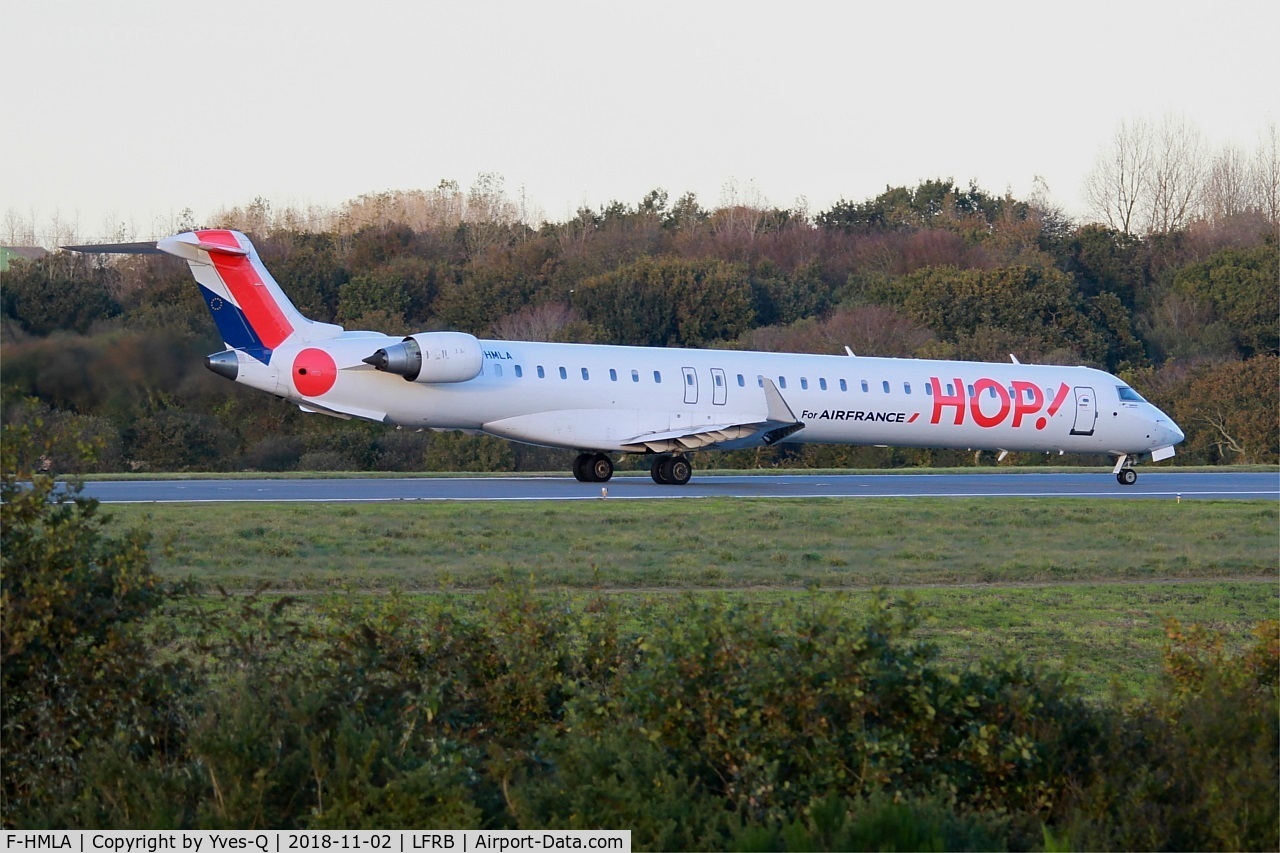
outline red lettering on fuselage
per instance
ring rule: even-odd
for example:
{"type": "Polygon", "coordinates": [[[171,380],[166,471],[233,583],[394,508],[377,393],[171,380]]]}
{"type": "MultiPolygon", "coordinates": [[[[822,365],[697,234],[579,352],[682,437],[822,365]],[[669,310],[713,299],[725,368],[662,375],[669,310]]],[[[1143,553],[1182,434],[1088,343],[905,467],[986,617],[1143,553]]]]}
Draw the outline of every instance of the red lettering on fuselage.
{"type": "Polygon", "coordinates": [[[974,392],[970,400],[970,411],[974,420],[980,427],[987,428],[994,427],[1003,422],[1010,412],[1011,402],[1009,393],[1003,385],[990,378],[983,378],[978,380],[973,384],[974,392]],[[983,412],[981,403],[984,391],[989,389],[994,392],[995,398],[998,402],[999,408],[995,414],[989,416],[983,412]]]}
{"type": "MultiPolygon", "coordinates": [[[[930,424],[941,424],[945,408],[954,410],[954,425],[963,425],[967,411],[976,425],[982,428],[992,428],[1008,422],[1015,428],[1020,428],[1024,420],[1045,411],[1045,391],[1033,382],[1015,379],[1007,386],[987,376],[973,381],[970,394],[966,394],[966,385],[958,378],[954,379],[954,393],[945,393],[939,377],[931,377],[929,381],[933,399],[933,407],[930,424]],[[989,403],[984,407],[983,400],[984,396],[995,402],[995,406],[989,403]]],[[[1034,422],[1035,428],[1041,431],[1047,427],[1049,418],[1056,414],[1069,392],[1069,386],[1061,382],[1047,411],[1048,417],[1037,417],[1034,422]]]]}
{"type": "Polygon", "coordinates": [[[954,387],[958,390],[953,394],[943,395],[941,384],[937,377],[931,377],[930,381],[934,403],[930,424],[938,424],[941,418],[943,407],[955,407],[954,425],[962,425],[964,418],[966,403],[963,386],[959,378],[954,379],[954,387]]]}
{"type": "Polygon", "coordinates": [[[1034,414],[1042,409],[1044,402],[1044,395],[1040,388],[1033,383],[1019,380],[1015,380],[1010,384],[1014,393],[1012,427],[1020,428],[1024,416],[1034,414]]]}

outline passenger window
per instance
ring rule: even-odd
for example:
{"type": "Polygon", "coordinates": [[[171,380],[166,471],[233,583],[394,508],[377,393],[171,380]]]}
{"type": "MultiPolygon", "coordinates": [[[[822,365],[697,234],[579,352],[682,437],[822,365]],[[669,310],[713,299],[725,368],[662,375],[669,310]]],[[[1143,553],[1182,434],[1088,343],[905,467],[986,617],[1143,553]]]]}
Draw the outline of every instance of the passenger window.
{"type": "Polygon", "coordinates": [[[998,396],[994,386],[989,386],[989,396],[994,399],[998,396]]]}
{"type": "Polygon", "coordinates": [[[717,387],[723,387],[723,377],[721,373],[714,373],[714,382],[717,387]]]}
{"type": "Polygon", "coordinates": [[[890,383],[887,381],[882,381],[882,385],[884,393],[890,393],[890,383]]]}
{"type": "Polygon", "coordinates": [[[653,373],[654,379],[655,384],[660,384],[662,380],[661,381],[661,376],[659,371],[655,370],[653,373]]]}
{"type": "Polygon", "coordinates": [[[545,372],[543,366],[539,365],[537,368],[537,374],[539,379],[545,378],[545,372]]]}
{"type": "Polygon", "coordinates": [[[516,365],[514,368],[515,372],[515,376],[518,378],[522,378],[523,373],[522,366],[516,365]]]}
{"type": "Polygon", "coordinates": [[[802,390],[808,390],[808,383],[807,378],[801,377],[800,381],[800,385],[802,390]]]}
{"type": "Polygon", "coordinates": [[[955,392],[953,383],[947,383],[947,396],[951,397],[955,396],[955,392]]]}
{"type": "Polygon", "coordinates": [[[638,371],[634,369],[631,371],[631,375],[633,382],[637,383],[640,381],[639,378],[638,371]]]}
{"type": "Polygon", "coordinates": [[[587,368],[583,367],[581,370],[581,376],[584,381],[589,381],[589,373],[587,368]]]}
{"type": "Polygon", "coordinates": [[[826,391],[828,389],[827,382],[825,378],[819,378],[819,386],[820,390],[826,391]]]}
{"type": "Polygon", "coordinates": [[[694,382],[694,375],[691,373],[685,374],[686,384],[689,386],[693,386],[694,382]]]}
{"type": "Polygon", "coordinates": [[[861,390],[864,392],[869,392],[869,386],[867,380],[861,380],[861,390]]]}
{"type": "Polygon", "coordinates": [[[745,378],[743,374],[737,374],[737,383],[739,387],[745,387],[745,378]]]}
{"type": "Polygon", "coordinates": [[[779,376],[778,383],[780,389],[786,389],[787,386],[785,377],[779,376]]]}
{"type": "Polygon", "coordinates": [[[927,396],[932,396],[932,383],[925,383],[925,392],[927,396]]]}
{"type": "Polygon", "coordinates": [[[609,369],[610,380],[616,382],[618,377],[617,378],[617,373],[616,369],[609,369]]]}
{"type": "Polygon", "coordinates": [[[974,386],[971,384],[967,386],[968,396],[971,398],[975,396],[974,386]]]}
{"type": "Polygon", "coordinates": [[[565,367],[561,366],[559,369],[559,374],[561,379],[567,379],[567,371],[565,367]]]}
{"type": "Polygon", "coordinates": [[[904,382],[904,390],[906,394],[911,395],[911,388],[910,383],[904,382]]]}
{"type": "Polygon", "coordinates": [[[503,369],[501,364],[494,364],[494,371],[496,376],[501,377],[503,374],[503,369]]]}
{"type": "Polygon", "coordinates": [[[763,388],[763,377],[762,375],[758,375],[757,379],[758,385],[759,387],[763,388]]]}
{"type": "Polygon", "coordinates": [[[846,380],[842,378],[839,381],[839,387],[842,392],[847,392],[848,389],[846,380]]]}

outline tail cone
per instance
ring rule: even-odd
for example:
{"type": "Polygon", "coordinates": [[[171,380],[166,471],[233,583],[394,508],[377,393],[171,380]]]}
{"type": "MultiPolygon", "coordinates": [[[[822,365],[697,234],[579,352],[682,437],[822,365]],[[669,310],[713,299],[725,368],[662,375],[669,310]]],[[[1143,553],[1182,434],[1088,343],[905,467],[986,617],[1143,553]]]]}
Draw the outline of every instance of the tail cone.
{"type": "Polygon", "coordinates": [[[228,350],[205,357],[205,366],[213,372],[234,382],[238,376],[238,356],[234,350],[228,350]]]}

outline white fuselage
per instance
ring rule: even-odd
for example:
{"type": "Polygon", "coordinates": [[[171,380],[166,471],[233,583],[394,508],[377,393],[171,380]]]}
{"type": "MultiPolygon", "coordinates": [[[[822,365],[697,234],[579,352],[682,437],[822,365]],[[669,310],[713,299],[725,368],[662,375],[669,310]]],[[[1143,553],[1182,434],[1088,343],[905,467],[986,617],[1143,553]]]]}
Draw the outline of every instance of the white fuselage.
{"type": "MultiPolygon", "coordinates": [[[[1106,372],[1090,368],[1036,365],[482,340],[483,368],[475,378],[463,382],[421,383],[376,370],[361,361],[373,351],[401,338],[350,332],[328,341],[281,346],[266,365],[242,357],[238,381],[278,394],[312,410],[412,427],[473,430],[533,444],[593,451],[642,451],[643,436],[762,421],[766,417],[765,378],[772,381],[802,427],[784,441],[1014,451],[1056,451],[1136,456],[1176,444],[1183,436],[1171,419],[1106,372]],[[336,362],[337,378],[325,393],[312,397],[300,392],[288,368],[307,347],[322,347],[336,362]]],[[[720,441],[716,447],[733,448],[733,441],[720,441]]]]}

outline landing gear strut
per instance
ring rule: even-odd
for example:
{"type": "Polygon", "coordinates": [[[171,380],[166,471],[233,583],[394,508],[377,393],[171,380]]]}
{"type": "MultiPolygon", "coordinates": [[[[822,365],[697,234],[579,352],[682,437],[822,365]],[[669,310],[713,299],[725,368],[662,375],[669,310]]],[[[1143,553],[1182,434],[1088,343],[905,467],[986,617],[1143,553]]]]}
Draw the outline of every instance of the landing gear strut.
{"type": "Polygon", "coordinates": [[[575,459],[573,465],[573,472],[576,479],[581,482],[589,482],[600,483],[609,481],[613,475],[614,469],[612,461],[608,455],[601,453],[581,453],[575,459]]]}
{"type": "Polygon", "coordinates": [[[684,456],[659,456],[653,460],[651,468],[651,476],[655,483],[662,485],[676,485],[681,486],[688,483],[692,474],[692,466],[684,456]]]}
{"type": "Polygon", "coordinates": [[[1131,486],[1136,483],[1138,476],[1136,471],[1133,467],[1133,458],[1129,455],[1122,455],[1118,459],[1114,469],[1114,473],[1120,485],[1131,486]]]}

